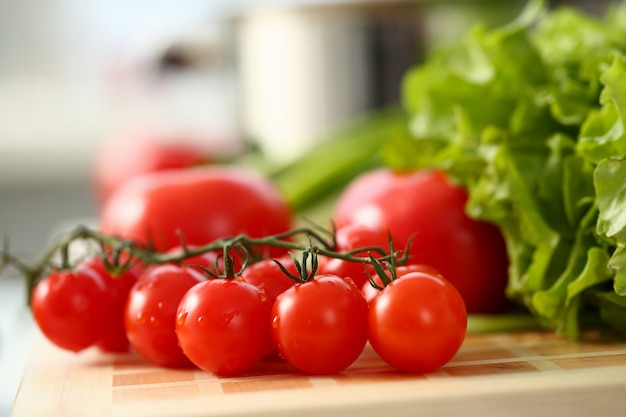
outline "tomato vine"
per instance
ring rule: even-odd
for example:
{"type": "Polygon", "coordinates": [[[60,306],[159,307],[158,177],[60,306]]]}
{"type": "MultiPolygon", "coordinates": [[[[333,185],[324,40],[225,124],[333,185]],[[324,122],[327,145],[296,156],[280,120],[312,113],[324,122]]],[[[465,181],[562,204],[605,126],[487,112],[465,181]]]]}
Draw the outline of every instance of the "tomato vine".
{"type": "Polygon", "coordinates": [[[10,265],[26,278],[29,297],[35,285],[52,270],[69,270],[77,263],[71,259],[71,247],[78,242],[82,242],[93,249],[95,245],[104,265],[112,276],[119,276],[137,262],[145,266],[181,262],[190,257],[216,251],[223,252],[216,261],[215,270],[204,269],[209,273],[222,278],[239,276],[247,265],[262,258],[261,248],[274,247],[282,248],[301,254],[303,262],[299,263],[294,259],[299,271],[303,271],[304,275],[296,276],[285,269],[281,268],[289,277],[297,281],[307,281],[306,269],[308,261],[315,269],[317,256],[322,256],[339,259],[350,262],[370,263],[374,261],[383,262],[404,263],[408,258],[408,249],[400,251],[387,251],[379,246],[364,247],[349,251],[336,251],[335,229],[326,230],[318,226],[297,228],[282,233],[256,238],[244,234],[221,238],[200,246],[188,246],[181,234],[181,247],[178,251],[159,252],[149,246],[141,245],[133,241],[102,233],[84,225],[79,226],[57,237],[39,256],[33,263],[26,263],[11,252],[7,238],[0,253],[0,272],[10,265]],[[234,252],[243,253],[244,260],[241,270],[232,270],[233,264],[228,261],[234,252]],[[218,267],[217,262],[221,257],[226,265],[218,267]],[[369,255],[362,256],[363,252],[369,255]]]}

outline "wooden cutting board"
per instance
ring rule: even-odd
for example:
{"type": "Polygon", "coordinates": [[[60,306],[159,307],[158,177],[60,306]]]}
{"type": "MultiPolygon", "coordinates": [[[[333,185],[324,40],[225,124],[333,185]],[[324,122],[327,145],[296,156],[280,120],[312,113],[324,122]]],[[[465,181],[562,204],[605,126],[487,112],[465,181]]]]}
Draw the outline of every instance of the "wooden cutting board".
{"type": "Polygon", "coordinates": [[[313,377],[299,373],[286,364],[276,360],[262,363],[246,375],[234,378],[218,378],[199,370],[167,370],[150,365],[134,354],[108,356],[91,350],[77,355],[59,350],[42,339],[35,349],[14,403],[11,417],[78,416],[186,417],[195,416],[410,416],[557,416],[626,416],[626,344],[597,333],[586,334],[586,341],[575,343],[544,332],[527,332],[468,335],[462,349],[451,362],[438,371],[427,375],[406,375],[389,368],[368,345],[356,363],[343,373],[327,377],[313,377]]]}

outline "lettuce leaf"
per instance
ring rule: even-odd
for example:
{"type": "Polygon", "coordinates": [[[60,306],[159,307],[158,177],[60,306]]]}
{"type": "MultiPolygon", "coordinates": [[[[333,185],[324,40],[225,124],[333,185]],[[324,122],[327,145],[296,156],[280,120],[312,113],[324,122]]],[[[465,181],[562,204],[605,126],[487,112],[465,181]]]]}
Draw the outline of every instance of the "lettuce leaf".
{"type": "Polygon", "coordinates": [[[504,235],[510,260],[508,295],[535,315],[541,324],[573,339],[579,336],[582,316],[595,316],[617,329],[626,329],[626,3],[615,6],[603,16],[589,16],[576,9],[567,7],[550,10],[542,0],[531,0],[517,19],[505,26],[493,30],[478,26],[456,44],[442,47],[405,75],[402,85],[403,106],[408,114],[411,144],[388,143],[383,154],[387,165],[406,167],[409,160],[418,168],[434,166],[445,170],[469,191],[467,211],[470,216],[497,224],[504,235]]]}

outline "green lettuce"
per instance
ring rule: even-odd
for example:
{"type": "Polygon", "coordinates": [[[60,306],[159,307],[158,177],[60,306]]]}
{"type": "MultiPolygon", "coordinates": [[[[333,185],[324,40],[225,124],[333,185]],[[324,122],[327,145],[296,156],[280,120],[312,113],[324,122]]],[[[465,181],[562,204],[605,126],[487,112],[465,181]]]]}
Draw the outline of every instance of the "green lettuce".
{"type": "Polygon", "coordinates": [[[579,338],[582,317],[595,317],[618,330],[626,329],[626,3],[615,6],[603,16],[589,16],[576,9],[567,7],[551,10],[540,0],[531,0],[517,19],[502,27],[490,29],[478,25],[456,44],[438,47],[423,63],[412,68],[405,76],[401,87],[403,106],[407,114],[410,133],[405,138],[410,144],[388,141],[382,153],[388,165],[406,168],[408,160],[413,167],[438,167],[446,170],[454,180],[468,189],[470,197],[466,208],[470,216],[497,224],[504,235],[510,260],[508,295],[529,310],[544,326],[570,338],[579,338]]]}

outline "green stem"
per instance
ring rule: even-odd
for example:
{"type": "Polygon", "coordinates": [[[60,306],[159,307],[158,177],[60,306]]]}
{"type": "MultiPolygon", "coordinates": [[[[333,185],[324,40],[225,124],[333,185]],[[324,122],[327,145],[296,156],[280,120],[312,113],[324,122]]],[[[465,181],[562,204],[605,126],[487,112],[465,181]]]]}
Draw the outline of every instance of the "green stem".
{"type": "MultiPolygon", "coordinates": [[[[45,276],[51,268],[68,269],[73,267],[70,263],[70,245],[76,241],[85,241],[97,243],[101,249],[104,264],[114,274],[119,274],[131,266],[131,260],[146,265],[180,262],[187,258],[209,252],[223,251],[228,269],[228,259],[231,251],[240,248],[247,254],[253,253],[256,248],[269,246],[284,248],[288,250],[314,254],[354,262],[386,261],[400,256],[400,252],[387,253],[383,248],[374,246],[346,252],[336,252],[334,230],[324,235],[316,228],[298,228],[279,234],[258,238],[253,238],[244,234],[228,238],[221,238],[202,246],[190,248],[184,243],[180,251],[173,253],[161,253],[128,240],[106,235],[81,225],[60,237],[48,247],[33,265],[27,265],[9,253],[7,243],[1,253],[0,262],[0,270],[9,265],[15,267],[27,280],[29,301],[33,289],[37,282],[45,276]],[[365,251],[378,253],[377,258],[355,256],[365,251]],[[61,265],[54,265],[53,257],[61,255],[61,265]]],[[[228,276],[241,272],[230,269],[225,272],[228,276]]]]}
{"type": "Polygon", "coordinates": [[[490,315],[486,315],[472,314],[468,315],[468,325],[467,330],[468,334],[507,332],[529,330],[543,330],[536,318],[528,313],[508,313],[510,314],[490,315]]]}

